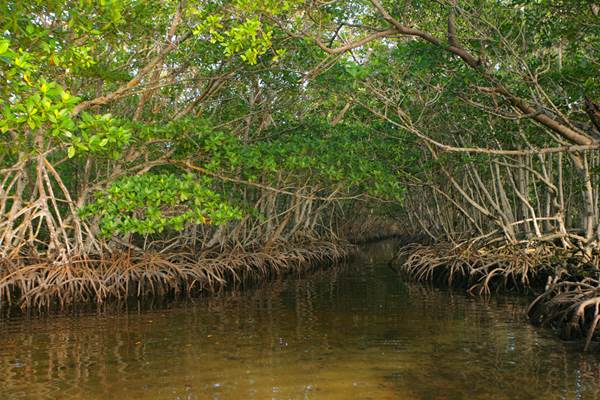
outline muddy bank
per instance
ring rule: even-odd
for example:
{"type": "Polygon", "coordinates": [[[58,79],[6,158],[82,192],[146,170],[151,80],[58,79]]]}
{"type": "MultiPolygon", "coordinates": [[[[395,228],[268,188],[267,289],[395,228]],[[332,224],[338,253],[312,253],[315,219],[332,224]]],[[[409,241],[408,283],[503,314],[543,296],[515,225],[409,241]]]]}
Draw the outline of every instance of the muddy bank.
{"type": "Polygon", "coordinates": [[[400,272],[414,279],[463,288],[473,295],[488,295],[494,292],[515,292],[528,295],[531,299],[527,314],[531,323],[553,329],[563,339],[581,341],[583,350],[597,349],[600,338],[600,272],[598,268],[598,254],[585,252],[577,248],[567,249],[546,244],[537,246],[529,244],[524,245],[481,246],[471,242],[458,243],[412,244],[402,247],[391,264],[400,272]]]}

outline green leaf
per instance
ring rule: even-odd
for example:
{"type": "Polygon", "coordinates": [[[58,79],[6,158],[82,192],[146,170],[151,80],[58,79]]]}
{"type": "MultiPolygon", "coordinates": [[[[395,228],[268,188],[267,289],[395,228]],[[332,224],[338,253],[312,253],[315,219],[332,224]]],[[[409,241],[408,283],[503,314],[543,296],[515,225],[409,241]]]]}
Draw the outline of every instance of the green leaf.
{"type": "Polygon", "coordinates": [[[9,41],[7,40],[0,40],[0,55],[5,53],[8,50],[9,46],[9,41]]]}

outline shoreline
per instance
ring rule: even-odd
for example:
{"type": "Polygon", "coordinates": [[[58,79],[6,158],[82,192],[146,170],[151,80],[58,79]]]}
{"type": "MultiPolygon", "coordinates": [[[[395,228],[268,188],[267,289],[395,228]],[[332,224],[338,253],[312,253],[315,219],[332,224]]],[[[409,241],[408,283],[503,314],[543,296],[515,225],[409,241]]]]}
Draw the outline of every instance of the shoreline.
{"type": "Polygon", "coordinates": [[[284,244],[266,249],[246,249],[234,248],[206,255],[197,255],[190,252],[176,252],[164,253],[147,251],[139,254],[124,252],[112,254],[109,258],[72,258],[69,262],[57,264],[47,260],[39,260],[35,263],[19,264],[9,260],[0,260],[0,308],[15,309],[22,311],[36,309],[41,312],[77,305],[100,305],[108,302],[186,296],[209,293],[257,279],[268,279],[281,274],[304,271],[320,265],[337,262],[347,258],[355,252],[357,246],[341,241],[313,240],[309,242],[284,244]]]}
{"type": "Polygon", "coordinates": [[[396,271],[418,281],[444,285],[465,290],[469,295],[486,296],[494,292],[527,294],[530,298],[526,315],[531,324],[552,329],[562,340],[574,340],[583,342],[583,351],[590,350],[600,338],[600,271],[575,249],[568,250],[542,244],[534,247],[514,246],[478,247],[469,242],[456,244],[445,243],[427,244],[413,243],[402,247],[390,263],[396,271]]]}

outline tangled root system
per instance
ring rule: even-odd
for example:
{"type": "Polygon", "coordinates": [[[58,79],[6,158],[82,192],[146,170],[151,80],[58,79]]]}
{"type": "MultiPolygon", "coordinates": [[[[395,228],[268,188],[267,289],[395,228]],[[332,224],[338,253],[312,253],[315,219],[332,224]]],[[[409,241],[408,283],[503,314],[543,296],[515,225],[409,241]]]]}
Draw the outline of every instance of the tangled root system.
{"type": "Polygon", "coordinates": [[[199,292],[216,290],[228,285],[235,285],[250,279],[264,278],[285,272],[302,270],[323,263],[342,259],[350,253],[351,246],[327,242],[316,241],[309,243],[303,243],[301,248],[287,249],[273,247],[267,250],[252,250],[236,248],[210,256],[196,256],[190,252],[179,252],[167,254],[156,252],[145,252],[138,254],[116,253],[107,258],[72,258],[66,262],[54,263],[46,260],[24,259],[0,259],[0,304],[19,307],[23,309],[34,308],[64,307],[75,303],[104,302],[108,300],[122,300],[132,297],[140,298],[149,296],[188,295],[199,292]]]}
{"type": "Polygon", "coordinates": [[[539,293],[530,305],[527,312],[532,323],[551,327],[559,331],[561,336],[566,339],[585,339],[585,351],[600,334],[600,274],[595,262],[578,249],[566,249],[546,244],[537,246],[504,245],[500,246],[477,246],[472,242],[465,242],[460,244],[440,243],[433,245],[413,244],[403,247],[394,260],[401,271],[420,281],[428,281],[463,287],[473,294],[486,295],[495,290],[515,289],[532,293],[537,291],[539,293]]]}
{"type": "Polygon", "coordinates": [[[585,339],[584,351],[588,349],[593,340],[598,334],[600,318],[600,280],[593,278],[585,278],[579,281],[562,281],[554,282],[529,305],[528,315],[532,323],[552,327],[559,330],[561,337],[568,339],[585,339]]]}
{"type": "Polygon", "coordinates": [[[531,287],[533,283],[541,281],[553,271],[553,261],[556,254],[550,249],[545,247],[523,248],[516,246],[504,246],[493,250],[483,247],[475,247],[470,243],[466,242],[459,245],[447,243],[431,245],[413,244],[403,247],[397,256],[395,262],[400,264],[401,270],[420,281],[428,281],[443,282],[449,285],[466,287],[470,293],[482,295],[491,293],[492,289],[505,288],[527,289],[531,287]]]}

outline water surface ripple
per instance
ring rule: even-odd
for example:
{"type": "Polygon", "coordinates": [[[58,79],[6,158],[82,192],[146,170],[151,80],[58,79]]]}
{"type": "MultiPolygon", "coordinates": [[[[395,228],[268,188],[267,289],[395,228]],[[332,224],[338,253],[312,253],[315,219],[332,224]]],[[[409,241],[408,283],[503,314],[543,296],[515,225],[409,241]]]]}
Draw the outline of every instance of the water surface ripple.
{"type": "Polygon", "coordinates": [[[257,288],[178,304],[158,310],[133,311],[123,314],[95,314],[38,318],[15,318],[0,322],[0,399],[401,399],[600,399],[600,364],[597,356],[579,354],[572,345],[559,342],[548,332],[529,326],[523,318],[524,301],[513,298],[476,299],[448,290],[433,289],[402,281],[383,261],[389,256],[394,242],[383,242],[368,247],[362,255],[346,265],[298,277],[288,276],[257,288]]]}

